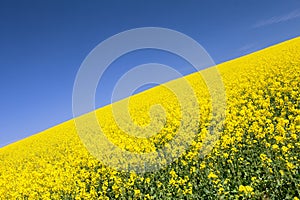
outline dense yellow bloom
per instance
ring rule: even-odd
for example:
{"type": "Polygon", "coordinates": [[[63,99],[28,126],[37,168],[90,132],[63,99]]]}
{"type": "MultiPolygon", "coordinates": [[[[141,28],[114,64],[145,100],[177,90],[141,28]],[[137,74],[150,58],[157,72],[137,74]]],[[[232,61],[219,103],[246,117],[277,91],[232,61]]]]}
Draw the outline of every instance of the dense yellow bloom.
{"type": "Polygon", "coordinates": [[[239,188],[239,192],[242,192],[246,194],[251,194],[253,192],[253,188],[250,186],[246,186],[240,185],[239,188]]]}
{"type": "Polygon", "coordinates": [[[141,191],[139,189],[135,189],[134,192],[135,196],[140,196],[141,195],[141,191]]]}
{"type": "Polygon", "coordinates": [[[208,178],[213,178],[211,179],[218,178],[218,176],[212,172],[211,171],[208,175],[208,178]]]}
{"type": "Polygon", "coordinates": [[[293,163],[287,162],[286,166],[287,164],[287,169],[291,170],[295,168],[295,165],[293,163]]]}
{"type": "MultiPolygon", "coordinates": [[[[73,119],[25,139],[0,149],[0,199],[208,199],[237,199],[241,197],[258,199],[276,197],[283,199],[287,197],[297,200],[299,195],[300,149],[300,37],[289,41],[219,65],[154,88],[131,97],[128,108],[125,100],[104,107],[81,117],[84,124],[84,130],[89,136],[97,133],[98,122],[106,137],[120,150],[140,154],[151,153],[163,148],[171,149],[167,155],[159,155],[160,160],[153,159],[152,163],[164,166],[159,170],[149,173],[139,174],[133,171],[119,170],[112,168],[109,164],[96,159],[86,148],[78,134],[76,124],[73,119]],[[209,74],[211,69],[218,69],[223,80],[226,93],[226,114],[212,114],[212,100],[209,95],[216,91],[209,91],[202,75],[209,74]],[[188,96],[184,97],[188,112],[182,113],[180,103],[177,96],[165,86],[170,85],[185,94],[182,84],[184,80],[190,84],[197,98],[199,116],[193,115],[195,103],[188,96]],[[195,137],[181,156],[168,165],[170,157],[176,155],[169,142],[179,143],[186,141],[184,137],[175,137],[180,126],[187,137],[195,132],[195,137]],[[91,122],[90,117],[96,117],[98,121],[96,125],[91,122]],[[191,130],[191,126],[196,124],[197,130],[191,130]],[[224,119],[225,123],[221,126],[218,122],[224,119]],[[215,134],[209,134],[213,128],[215,134]]],[[[110,153],[106,155],[113,164],[129,163],[127,157],[113,154],[113,149],[106,149],[110,153]]],[[[142,161],[130,159],[132,165],[142,161]]],[[[96,142],[91,136],[91,143],[96,142]]],[[[130,169],[129,165],[124,169],[130,169]]]]}
{"type": "Polygon", "coordinates": [[[280,148],[279,147],[277,144],[273,144],[272,147],[275,151],[276,150],[280,148]]]}

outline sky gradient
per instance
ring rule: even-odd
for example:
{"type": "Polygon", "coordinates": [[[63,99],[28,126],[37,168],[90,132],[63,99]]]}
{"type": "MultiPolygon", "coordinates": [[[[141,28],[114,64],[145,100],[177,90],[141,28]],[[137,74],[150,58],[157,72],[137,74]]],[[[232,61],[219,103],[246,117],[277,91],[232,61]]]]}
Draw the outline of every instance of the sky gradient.
{"type": "MultiPolygon", "coordinates": [[[[142,0],[114,1],[19,1],[6,1],[0,1],[0,86],[1,90],[0,141],[0,147],[46,129],[50,127],[72,118],[72,90],[76,74],[83,60],[94,47],[107,38],[125,30],[142,27],[162,27],[177,30],[193,38],[203,46],[217,64],[241,56],[300,35],[300,0],[274,1],[266,0],[232,1],[176,1],[146,1],[142,0]]],[[[184,67],[187,63],[173,55],[156,51],[149,50],[130,54],[112,64],[112,74],[116,74],[110,79],[115,79],[121,74],[135,65],[151,62],[156,62],[171,65],[185,74],[193,72],[184,67]]],[[[104,83],[102,93],[96,95],[96,106],[100,107],[110,102],[108,96],[112,86],[104,83]]]]}

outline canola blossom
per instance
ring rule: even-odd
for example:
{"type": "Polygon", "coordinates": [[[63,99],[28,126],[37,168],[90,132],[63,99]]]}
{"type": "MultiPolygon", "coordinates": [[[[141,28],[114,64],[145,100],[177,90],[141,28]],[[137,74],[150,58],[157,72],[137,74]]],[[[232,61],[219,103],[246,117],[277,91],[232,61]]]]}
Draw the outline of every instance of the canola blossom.
{"type": "MultiPolygon", "coordinates": [[[[196,119],[188,117],[195,115],[182,116],[181,106],[176,96],[164,84],[130,97],[129,108],[130,119],[124,110],[125,100],[104,107],[80,117],[85,124],[88,137],[93,136],[95,124],[91,124],[90,117],[96,116],[107,138],[117,147],[127,151],[138,153],[147,153],[168,147],[168,143],[175,138],[179,127],[183,128],[185,136],[189,137],[190,126],[199,122],[196,134],[188,148],[183,152],[179,158],[157,171],[141,173],[131,172],[114,169],[92,156],[82,143],[77,131],[74,119],[68,121],[25,139],[0,149],[0,199],[7,199],[300,199],[300,193],[300,66],[300,37],[285,42],[234,60],[223,63],[216,66],[222,77],[226,93],[226,113],[221,116],[211,116],[212,104],[209,91],[201,74],[209,75],[212,68],[167,83],[178,90],[182,90],[181,81],[187,81],[196,94],[199,114],[196,119]],[[149,127],[156,131],[146,131],[144,136],[134,135],[136,130],[128,127],[127,131],[121,130],[115,120],[116,116],[125,128],[129,119],[140,127],[149,127]],[[225,118],[224,125],[218,126],[218,120],[212,121],[213,117],[217,119],[225,118]],[[212,135],[208,134],[210,127],[215,125],[216,132],[212,135]],[[181,124],[185,116],[189,123],[181,124]],[[151,107],[158,104],[165,109],[151,107]]],[[[193,103],[187,95],[185,99],[187,108],[193,113],[193,103]]],[[[119,156],[110,155],[111,162],[123,163],[119,156]]],[[[172,150],[169,156],[162,156],[160,162],[167,162],[172,150]]]]}

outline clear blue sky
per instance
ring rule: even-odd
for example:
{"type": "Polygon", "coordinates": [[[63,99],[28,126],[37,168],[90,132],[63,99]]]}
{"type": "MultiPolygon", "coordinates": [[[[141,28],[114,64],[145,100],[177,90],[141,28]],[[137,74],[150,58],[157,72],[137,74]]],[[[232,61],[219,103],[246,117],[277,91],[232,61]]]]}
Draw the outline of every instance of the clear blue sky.
{"type": "MultiPolygon", "coordinates": [[[[150,26],[170,28],[184,33],[198,41],[208,52],[217,64],[300,35],[300,0],[279,1],[269,0],[260,1],[256,0],[240,1],[236,0],[218,1],[186,1],[168,0],[160,1],[156,0],[148,1],[144,0],[112,1],[30,1],[0,0],[0,87],[1,91],[0,106],[1,110],[0,121],[0,147],[7,144],[43,130],[72,118],[72,89],[76,74],[83,60],[92,49],[102,41],[119,32],[134,28],[150,26]]],[[[116,72],[123,71],[121,65],[127,63],[127,67],[149,62],[159,62],[176,65],[177,69],[186,64],[182,61],[173,56],[155,51],[148,51],[145,56],[138,52],[124,60],[114,63],[116,72]]],[[[97,95],[97,107],[108,103],[106,96],[109,92],[97,95]]],[[[187,74],[191,71],[185,71],[183,66],[182,72],[187,74]]]]}

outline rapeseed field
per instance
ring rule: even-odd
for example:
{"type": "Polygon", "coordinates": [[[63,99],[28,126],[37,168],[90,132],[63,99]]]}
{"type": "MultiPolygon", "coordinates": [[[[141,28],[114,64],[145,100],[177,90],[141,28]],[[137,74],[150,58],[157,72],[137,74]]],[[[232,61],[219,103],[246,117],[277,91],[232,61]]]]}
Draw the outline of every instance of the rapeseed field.
{"type": "MultiPolygon", "coordinates": [[[[96,111],[68,121],[25,139],[0,149],[0,199],[295,199],[300,198],[300,49],[300,38],[296,38],[257,52],[235,59],[205,70],[145,91],[130,98],[96,110],[96,111]],[[81,129],[89,137],[93,137],[97,128],[92,119],[95,115],[105,135],[113,144],[122,150],[139,154],[151,153],[168,145],[180,129],[184,134],[175,140],[176,144],[186,138],[191,144],[175,159],[171,161],[167,159],[173,156],[173,147],[169,147],[168,156],[162,156],[160,160],[153,159],[153,166],[158,163],[160,168],[139,173],[129,166],[117,168],[111,166],[120,166],[128,159],[114,154],[113,150],[103,147],[111,163],[107,163],[95,158],[82,142],[85,136],[78,134],[78,121],[81,129]],[[222,78],[226,95],[226,110],[216,117],[211,115],[212,105],[209,91],[201,74],[209,75],[211,70],[218,70],[222,78]],[[186,94],[183,81],[188,82],[195,93],[197,107],[193,98],[186,94]],[[183,104],[170,88],[182,93],[186,113],[181,112],[183,104]],[[213,125],[216,133],[208,134],[213,125]],[[211,149],[205,149],[207,142],[211,144],[211,149]],[[136,135],[141,131],[144,135],[136,135]],[[212,121],[213,117],[220,120],[212,121]],[[217,123],[224,120],[222,124],[217,123]]],[[[132,166],[140,160],[131,159],[132,166]]]]}

